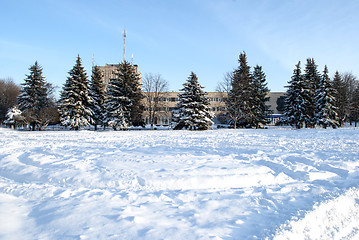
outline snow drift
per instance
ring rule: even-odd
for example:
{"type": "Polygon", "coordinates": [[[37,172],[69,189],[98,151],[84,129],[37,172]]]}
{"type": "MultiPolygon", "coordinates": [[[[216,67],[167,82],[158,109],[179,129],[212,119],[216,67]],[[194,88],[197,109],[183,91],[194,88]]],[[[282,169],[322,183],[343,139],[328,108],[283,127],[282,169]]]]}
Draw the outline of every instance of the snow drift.
{"type": "Polygon", "coordinates": [[[274,128],[265,130],[221,130],[201,132],[179,131],[133,131],[119,132],[65,131],[29,132],[0,129],[0,239],[255,239],[322,239],[343,238],[354,239],[359,237],[358,193],[359,173],[359,131],[354,129],[340,129],[334,130],[312,129],[295,130],[274,128]]]}

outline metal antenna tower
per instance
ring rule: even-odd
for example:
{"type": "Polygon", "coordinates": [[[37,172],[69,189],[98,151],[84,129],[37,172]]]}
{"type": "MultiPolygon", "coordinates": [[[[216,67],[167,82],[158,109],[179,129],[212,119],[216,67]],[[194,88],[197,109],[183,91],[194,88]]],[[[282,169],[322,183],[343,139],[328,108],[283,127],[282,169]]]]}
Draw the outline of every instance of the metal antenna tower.
{"type": "Polygon", "coordinates": [[[123,61],[125,61],[125,41],[127,33],[125,29],[123,32],[124,41],[123,46],[123,61]]]}

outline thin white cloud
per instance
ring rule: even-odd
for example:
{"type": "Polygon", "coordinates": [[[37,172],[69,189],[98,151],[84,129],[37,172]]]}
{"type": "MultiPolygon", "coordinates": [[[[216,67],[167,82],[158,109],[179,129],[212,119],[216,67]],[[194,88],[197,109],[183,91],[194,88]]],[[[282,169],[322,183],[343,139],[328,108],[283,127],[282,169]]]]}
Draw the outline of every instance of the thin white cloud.
{"type": "Polygon", "coordinates": [[[354,9],[358,10],[358,4],[352,1],[347,2],[329,1],[298,1],[280,1],[277,5],[272,1],[257,1],[253,4],[244,3],[243,1],[231,2],[233,1],[211,1],[209,5],[210,9],[230,32],[240,40],[246,39],[259,49],[264,54],[277,61],[286,69],[293,69],[294,64],[299,60],[309,57],[319,58],[329,62],[334,61],[334,56],[343,57],[347,54],[348,60],[354,60],[351,55],[359,56],[358,48],[354,48],[355,44],[359,39],[356,25],[359,21],[354,9]]]}

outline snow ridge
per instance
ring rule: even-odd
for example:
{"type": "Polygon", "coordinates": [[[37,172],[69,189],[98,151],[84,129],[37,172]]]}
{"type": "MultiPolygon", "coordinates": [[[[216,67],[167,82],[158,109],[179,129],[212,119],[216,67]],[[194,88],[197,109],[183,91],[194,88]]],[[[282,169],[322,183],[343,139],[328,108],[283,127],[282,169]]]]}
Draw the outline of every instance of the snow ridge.
{"type": "Polygon", "coordinates": [[[68,131],[38,132],[16,131],[0,128],[0,222],[7,223],[0,226],[0,239],[243,239],[307,239],[357,239],[358,233],[359,134],[358,129],[340,129],[334,130],[312,129],[293,130],[287,129],[247,130],[219,130],[202,132],[180,131],[126,131],[116,132],[68,131]],[[314,235],[319,228],[321,235],[314,235]]]}
{"type": "Polygon", "coordinates": [[[307,213],[303,219],[294,220],[282,226],[282,230],[272,238],[276,240],[288,239],[359,239],[359,190],[355,188],[352,188],[342,195],[338,197],[315,206],[313,211],[307,213]]]}

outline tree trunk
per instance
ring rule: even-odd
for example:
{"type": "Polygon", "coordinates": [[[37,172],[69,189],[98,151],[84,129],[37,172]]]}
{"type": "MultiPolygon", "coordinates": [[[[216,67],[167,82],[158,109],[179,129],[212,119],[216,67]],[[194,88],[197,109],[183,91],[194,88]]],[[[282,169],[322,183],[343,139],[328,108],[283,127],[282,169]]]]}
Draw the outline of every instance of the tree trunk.
{"type": "Polygon", "coordinates": [[[35,131],[35,122],[31,123],[31,130],[34,131],[35,131]]]}

